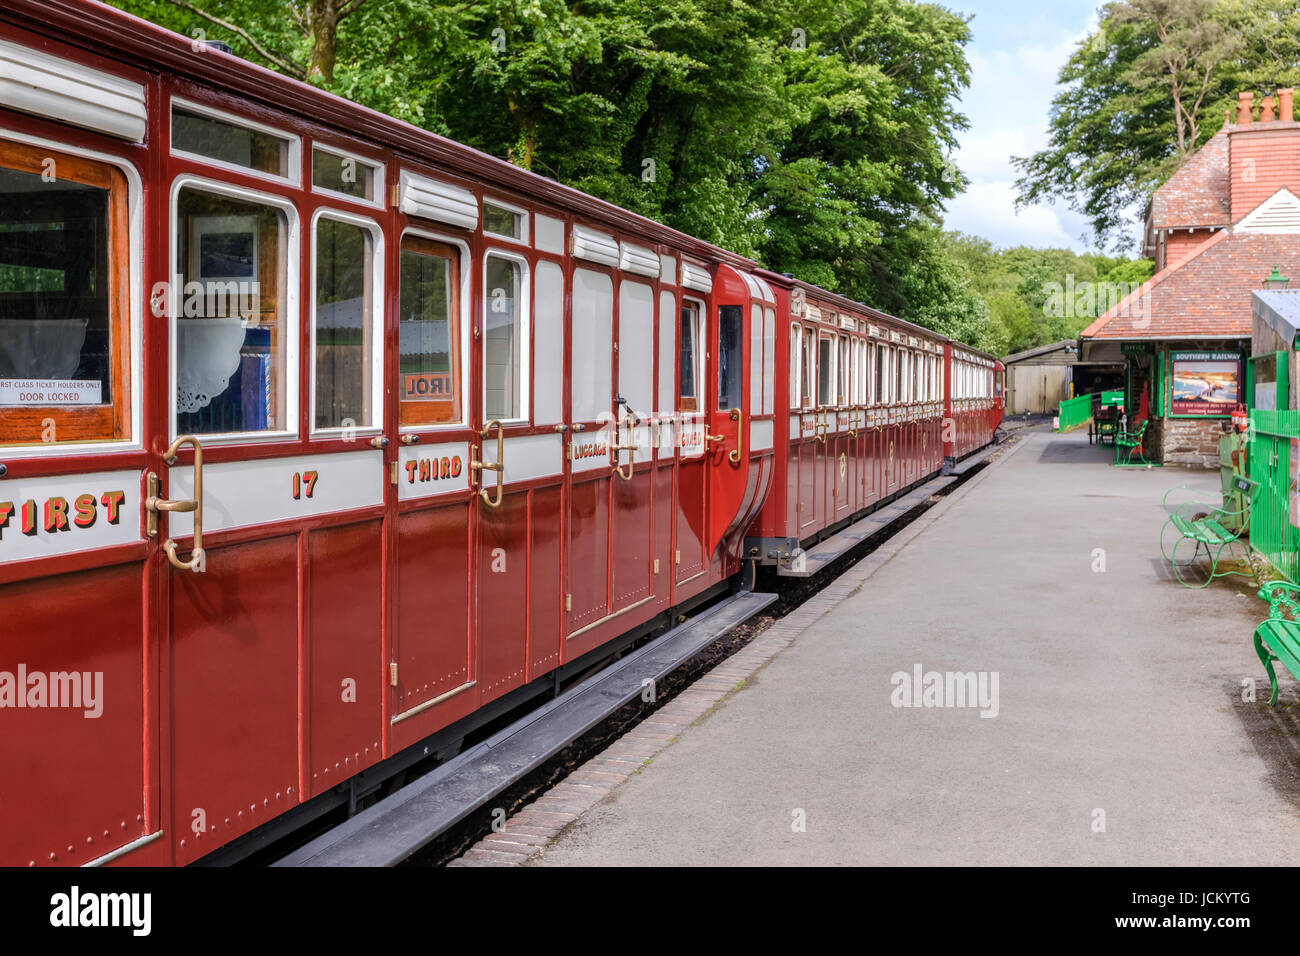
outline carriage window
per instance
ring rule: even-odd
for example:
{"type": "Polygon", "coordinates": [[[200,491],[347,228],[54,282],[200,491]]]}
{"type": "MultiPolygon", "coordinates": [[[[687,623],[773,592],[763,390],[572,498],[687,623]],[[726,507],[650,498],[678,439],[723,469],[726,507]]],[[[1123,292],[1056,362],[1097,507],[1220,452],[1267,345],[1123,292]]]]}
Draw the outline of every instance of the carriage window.
{"type": "Polygon", "coordinates": [[[791,325],[790,352],[790,380],[789,385],[790,407],[797,408],[800,404],[801,387],[800,376],[802,356],[801,327],[797,323],[791,325]]]}
{"type": "Polygon", "coordinates": [[[900,348],[895,350],[895,375],[894,392],[893,397],[895,402],[902,403],[905,399],[905,392],[904,392],[906,355],[904,351],[900,348]]]}
{"type": "Polygon", "coordinates": [[[845,405],[850,404],[850,383],[851,373],[850,350],[850,341],[847,336],[839,336],[839,364],[840,374],[838,378],[838,404],[845,405]]]}
{"type": "Polygon", "coordinates": [[[346,157],[317,148],[313,150],[313,161],[312,184],[314,188],[331,191],[362,200],[373,202],[376,197],[376,182],[378,167],[351,157],[346,157]]]}
{"type": "Polygon", "coordinates": [[[914,401],[922,399],[924,395],[923,389],[924,373],[924,357],[918,354],[914,354],[911,361],[912,369],[912,388],[911,395],[914,401]]]}
{"type": "Polygon", "coordinates": [[[376,425],[376,408],[374,356],[375,306],[373,287],[374,265],[374,240],[370,229],[324,217],[317,221],[315,236],[314,367],[314,428],[365,427],[376,425]]]}
{"type": "Polygon", "coordinates": [[[818,406],[825,406],[833,403],[834,369],[833,363],[835,357],[833,337],[826,335],[819,336],[818,347],[819,375],[818,380],[818,406]]]}
{"type": "Polygon", "coordinates": [[[286,366],[287,221],[283,210],[259,203],[186,188],[179,192],[176,211],[177,257],[175,271],[182,279],[182,294],[175,304],[176,318],[177,433],[211,434],[291,430],[285,409],[291,371],[286,366]]]}
{"type": "Polygon", "coordinates": [[[496,255],[489,255],[485,258],[484,329],[484,385],[485,415],[490,420],[518,420],[526,417],[521,391],[522,347],[527,340],[523,335],[522,266],[519,262],[496,255]]]}
{"type": "Polygon", "coordinates": [[[874,404],[887,404],[887,386],[888,378],[887,373],[888,351],[885,345],[876,345],[876,362],[873,394],[872,399],[874,404]]]}
{"type": "Polygon", "coordinates": [[[743,311],[741,306],[719,306],[718,314],[718,409],[742,408],[742,339],[743,311]]]}
{"type": "Polygon", "coordinates": [[[526,214],[502,207],[485,201],[483,205],[483,227],[485,232],[518,240],[526,240],[526,214]]]}
{"type": "Polygon", "coordinates": [[[127,287],[128,275],[127,186],[124,176],[114,167],[0,141],[0,444],[122,439],[128,437],[129,376],[127,287]]]}
{"type": "Polygon", "coordinates": [[[803,371],[801,379],[801,403],[803,407],[810,407],[812,403],[812,393],[815,376],[815,353],[813,344],[815,332],[810,328],[804,330],[801,340],[803,371]]]}
{"type": "Polygon", "coordinates": [[[684,412],[699,411],[699,360],[700,356],[699,343],[699,306],[689,301],[684,303],[680,313],[681,336],[680,353],[680,410],[684,412]]]}
{"type": "Polygon", "coordinates": [[[174,150],[284,178],[297,178],[293,173],[292,152],[293,140],[197,112],[180,106],[173,106],[171,141],[174,150]]]}
{"type": "Polygon", "coordinates": [[[404,426],[440,424],[460,421],[459,285],[456,254],[452,247],[408,235],[402,241],[400,259],[398,328],[400,424],[404,426]]]}

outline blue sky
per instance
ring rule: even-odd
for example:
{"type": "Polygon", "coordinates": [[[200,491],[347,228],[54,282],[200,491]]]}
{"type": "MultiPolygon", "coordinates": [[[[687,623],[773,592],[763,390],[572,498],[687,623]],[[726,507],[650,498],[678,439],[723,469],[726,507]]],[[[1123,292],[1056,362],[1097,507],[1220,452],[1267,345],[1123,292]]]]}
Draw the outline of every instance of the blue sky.
{"type": "Polygon", "coordinates": [[[936,0],[959,13],[975,15],[971,23],[973,38],[966,51],[972,68],[972,82],[962,99],[962,110],[970,119],[970,128],[962,134],[954,162],[971,181],[966,192],[948,204],[945,227],[985,237],[1000,246],[1019,245],[1065,247],[1080,251],[1089,250],[1090,232],[1086,220],[1062,204],[1031,207],[1016,213],[1014,205],[1016,171],[1009,157],[1029,155],[1047,143],[1047,115],[1060,69],[1079,40],[1096,28],[1099,0],[1045,0],[1039,3],[1004,0],[936,0]]]}

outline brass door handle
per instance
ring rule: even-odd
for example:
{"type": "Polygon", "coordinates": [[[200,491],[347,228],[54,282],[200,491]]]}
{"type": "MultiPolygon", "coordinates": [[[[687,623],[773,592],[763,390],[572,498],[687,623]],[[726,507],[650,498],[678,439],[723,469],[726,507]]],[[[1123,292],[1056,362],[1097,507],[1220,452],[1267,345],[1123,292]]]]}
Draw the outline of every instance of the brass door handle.
{"type": "MultiPolygon", "coordinates": [[[[635,464],[636,444],[633,442],[629,444],[615,444],[612,449],[614,456],[614,471],[623,480],[630,481],[634,473],[635,464]],[[630,456],[626,473],[624,472],[621,457],[623,451],[628,451],[630,456]]],[[[615,441],[618,443],[624,424],[634,417],[625,409],[621,413],[615,433],[615,441]]]]}
{"type": "Polygon", "coordinates": [[[170,538],[164,542],[163,547],[172,566],[180,570],[203,571],[205,558],[202,542],[203,480],[202,445],[194,435],[184,435],[175,439],[162,456],[169,464],[175,461],[180,447],[185,444],[192,444],[194,451],[193,473],[194,499],[169,500],[158,498],[158,476],[152,472],[148,473],[147,482],[148,495],[145,502],[147,513],[147,532],[150,537],[157,535],[157,521],[159,513],[193,513],[193,546],[189,560],[179,558],[175,541],[170,538]]]}
{"type": "Polygon", "coordinates": [[[494,471],[497,475],[497,482],[495,490],[495,498],[490,495],[486,488],[480,487],[479,494],[483,502],[490,508],[497,508],[502,504],[504,473],[504,441],[503,428],[499,420],[491,420],[480,433],[480,437],[487,438],[490,431],[495,427],[497,442],[497,460],[493,462],[485,462],[477,458],[473,458],[470,463],[471,472],[494,471]]]}
{"type": "Polygon", "coordinates": [[[720,442],[725,440],[725,435],[712,435],[706,434],[705,438],[706,442],[720,442]]]}
{"type": "Polygon", "coordinates": [[[740,408],[732,408],[729,413],[730,420],[737,422],[737,448],[732,450],[729,454],[729,459],[732,464],[738,465],[744,460],[744,440],[742,414],[740,408]]]}

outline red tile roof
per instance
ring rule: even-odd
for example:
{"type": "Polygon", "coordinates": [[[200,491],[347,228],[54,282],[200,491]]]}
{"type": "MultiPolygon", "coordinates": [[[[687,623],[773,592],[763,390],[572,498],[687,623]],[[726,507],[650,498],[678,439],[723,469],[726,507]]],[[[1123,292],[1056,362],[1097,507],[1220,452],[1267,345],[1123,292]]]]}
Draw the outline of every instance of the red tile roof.
{"type": "Polygon", "coordinates": [[[1251,292],[1257,290],[1276,263],[1286,275],[1300,275],[1300,234],[1235,233],[1225,230],[1215,234],[1184,259],[1161,271],[1083,330],[1081,338],[1147,338],[1250,337],[1252,328],[1251,292]]]}
{"type": "Polygon", "coordinates": [[[1174,175],[1155,191],[1151,200],[1151,228],[1155,229],[1223,225],[1230,222],[1229,142],[1228,129],[1226,125],[1195,152],[1174,175]]]}

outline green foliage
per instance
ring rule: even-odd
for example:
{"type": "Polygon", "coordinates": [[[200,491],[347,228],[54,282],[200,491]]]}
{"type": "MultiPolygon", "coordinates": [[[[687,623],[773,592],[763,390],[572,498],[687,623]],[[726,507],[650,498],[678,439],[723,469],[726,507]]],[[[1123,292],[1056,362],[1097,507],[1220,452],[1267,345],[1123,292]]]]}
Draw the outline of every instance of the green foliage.
{"type": "Polygon", "coordinates": [[[1132,260],[1091,253],[1078,254],[1068,250],[1019,247],[996,249],[985,239],[950,232],[943,236],[946,254],[959,283],[976,295],[989,315],[983,337],[971,342],[1002,356],[1060,340],[1076,338],[1084,327],[1152,275],[1153,263],[1146,259],[1132,260]]]}
{"type": "Polygon", "coordinates": [[[1235,110],[1236,94],[1243,91],[1267,92],[1294,84],[1300,63],[1300,0],[1132,0],[1104,5],[1098,31],[1080,42],[1059,74],[1059,88],[1049,112],[1049,144],[1035,155],[1016,159],[1022,177],[1017,182],[1021,204],[1064,198],[1072,208],[1088,217],[1099,240],[1117,242],[1135,207],[1142,208],[1156,188],[1222,125],[1226,108],[1235,110]]]}
{"type": "Polygon", "coordinates": [[[342,96],[440,133],[860,301],[980,344],[993,344],[989,308],[974,276],[953,268],[939,223],[945,202],[965,187],[964,179],[947,158],[966,123],[956,104],[969,79],[967,19],[936,4],[896,0],[482,0],[296,0],[271,6],[258,0],[114,0],[122,7],[182,33],[224,40],[240,55],[323,86],[342,96]]]}

